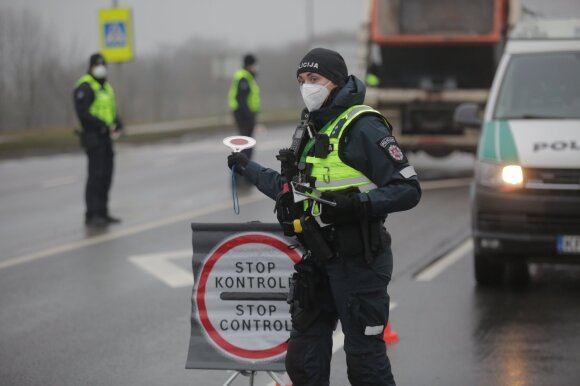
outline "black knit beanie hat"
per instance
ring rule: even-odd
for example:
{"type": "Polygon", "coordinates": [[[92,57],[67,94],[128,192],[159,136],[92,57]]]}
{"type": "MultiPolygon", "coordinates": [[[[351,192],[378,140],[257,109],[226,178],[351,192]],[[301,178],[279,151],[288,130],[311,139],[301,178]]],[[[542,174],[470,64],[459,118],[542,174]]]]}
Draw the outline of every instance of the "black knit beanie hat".
{"type": "Polygon", "coordinates": [[[303,57],[298,66],[296,75],[306,72],[310,72],[317,73],[327,78],[339,87],[345,86],[348,76],[348,72],[346,64],[342,56],[337,52],[329,49],[321,48],[314,48],[303,57]]]}
{"type": "Polygon", "coordinates": [[[106,65],[106,61],[103,56],[99,53],[95,53],[90,56],[89,63],[89,68],[98,65],[106,65]]]}
{"type": "Polygon", "coordinates": [[[243,59],[243,63],[244,67],[255,64],[257,62],[256,57],[252,54],[246,54],[243,59]]]}

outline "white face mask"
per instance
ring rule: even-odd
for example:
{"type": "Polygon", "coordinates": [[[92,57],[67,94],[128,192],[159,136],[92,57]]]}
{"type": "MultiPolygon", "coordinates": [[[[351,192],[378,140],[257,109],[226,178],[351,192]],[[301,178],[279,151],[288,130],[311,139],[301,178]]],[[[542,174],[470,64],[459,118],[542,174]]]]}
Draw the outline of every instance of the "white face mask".
{"type": "Polygon", "coordinates": [[[95,78],[99,79],[103,79],[105,78],[107,74],[107,70],[106,66],[102,65],[98,65],[94,67],[93,66],[92,74],[95,78]]]}
{"type": "Polygon", "coordinates": [[[326,85],[316,84],[305,84],[307,83],[301,85],[301,94],[304,102],[309,112],[315,111],[320,108],[329,95],[330,93],[326,86],[328,83],[326,85]]]}

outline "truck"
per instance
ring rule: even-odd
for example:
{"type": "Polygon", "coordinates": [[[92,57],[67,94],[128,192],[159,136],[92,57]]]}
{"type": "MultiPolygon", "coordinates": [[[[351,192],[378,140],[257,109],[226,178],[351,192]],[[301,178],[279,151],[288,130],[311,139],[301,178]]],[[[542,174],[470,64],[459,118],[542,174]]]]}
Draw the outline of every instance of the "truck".
{"type": "Polygon", "coordinates": [[[434,157],[444,157],[456,150],[475,154],[479,136],[478,129],[458,127],[453,121],[454,110],[460,103],[471,102],[483,107],[486,102],[495,71],[502,54],[507,34],[519,18],[520,8],[518,0],[369,0],[367,4],[366,18],[363,24],[361,57],[359,72],[364,74],[367,84],[366,103],[382,112],[392,122],[394,134],[401,147],[408,152],[423,151],[434,157]]]}

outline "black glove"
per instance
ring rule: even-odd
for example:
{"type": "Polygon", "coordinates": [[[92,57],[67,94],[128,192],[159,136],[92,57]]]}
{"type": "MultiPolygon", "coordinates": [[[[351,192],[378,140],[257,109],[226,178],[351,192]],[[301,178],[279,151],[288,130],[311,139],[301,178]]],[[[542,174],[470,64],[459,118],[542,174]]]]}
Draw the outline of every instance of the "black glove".
{"type": "Polygon", "coordinates": [[[124,128],[124,126],[121,120],[117,117],[115,121],[116,126],[116,130],[119,131],[123,130],[124,128]]]}
{"type": "Polygon", "coordinates": [[[281,174],[285,176],[289,180],[299,172],[296,166],[296,156],[294,152],[290,149],[281,149],[276,157],[281,163],[281,174]]]}
{"type": "Polygon", "coordinates": [[[320,197],[324,199],[335,202],[338,205],[334,206],[326,204],[322,204],[321,220],[326,223],[343,223],[356,221],[365,215],[364,211],[365,209],[358,197],[358,192],[353,190],[345,192],[323,192],[320,197]]]}
{"type": "Polygon", "coordinates": [[[241,152],[234,152],[227,157],[228,164],[228,168],[230,169],[235,166],[234,170],[238,175],[243,175],[245,169],[249,162],[247,155],[241,152]]]}

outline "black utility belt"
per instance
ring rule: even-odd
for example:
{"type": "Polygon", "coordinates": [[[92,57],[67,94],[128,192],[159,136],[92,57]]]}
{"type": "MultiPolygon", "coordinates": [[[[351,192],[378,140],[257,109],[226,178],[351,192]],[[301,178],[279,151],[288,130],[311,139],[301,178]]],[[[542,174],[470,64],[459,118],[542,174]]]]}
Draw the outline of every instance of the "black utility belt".
{"type": "Polygon", "coordinates": [[[379,219],[362,223],[355,223],[335,224],[327,226],[321,229],[323,236],[329,244],[337,256],[347,257],[364,255],[365,251],[365,247],[363,233],[363,226],[367,227],[369,245],[367,246],[374,256],[384,249],[381,234],[383,232],[383,221],[379,219]]]}

